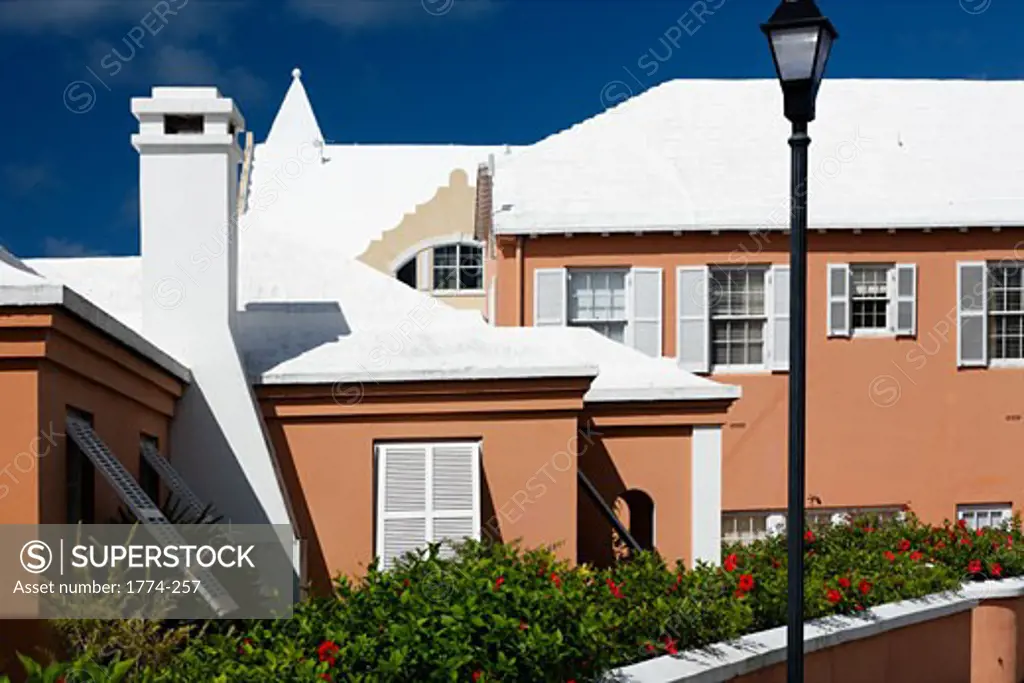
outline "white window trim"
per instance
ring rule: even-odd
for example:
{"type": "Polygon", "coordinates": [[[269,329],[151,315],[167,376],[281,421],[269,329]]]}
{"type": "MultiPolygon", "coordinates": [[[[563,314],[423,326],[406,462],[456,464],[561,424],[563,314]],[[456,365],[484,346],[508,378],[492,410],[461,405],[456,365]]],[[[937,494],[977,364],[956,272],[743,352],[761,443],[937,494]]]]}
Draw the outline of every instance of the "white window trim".
{"type": "Polygon", "coordinates": [[[897,336],[896,330],[897,270],[897,264],[885,262],[857,262],[847,264],[848,281],[847,285],[849,312],[849,337],[854,338],[878,338],[891,339],[897,336]],[[854,326],[854,272],[861,268],[885,268],[886,298],[886,326],[882,328],[858,328],[854,326]]]}
{"type": "Polygon", "coordinates": [[[632,346],[632,269],[628,267],[616,266],[606,267],[569,267],[565,269],[566,274],[565,297],[565,326],[579,328],[588,328],[592,325],[611,324],[623,324],[623,343],[628,346],[632,346]],[[595,273],[614,273],[623,275],[623,294],[625,298],[625,309],[623,318],[616,318],[577,320],[573,319],[570,313],[572,294],[571,279],[575,276],[595,273]]]}
{"type": "Polygon", "coordinates": [[[430,249],[428,277],[429,281],[429,293],[436,296],[443,297],[476,296],[481,296],[487,294],[484,285],[484,258],[482,245],[474,239],[454,242],[435,244],[430,249]],[[434,288],[436,265],[434,259],[434,252],[437,248],[450,247],[456,247],[457,262],[454,267],[457,278],[461,266],[458,262],[463,245],[480,249],[481,260],[480,264],[481,276],[481,287],[473,289],[438,289],[434,288]]]}
{"type": "MultiPolygon", "coordinates": [[[[771,280],[772,264],[723,265],[709,264],[707,271],[707,292],[711,291],[712,274],[714,270],[760,270],[764,272],[764,315],[765,323],[762,342],[762,364],[733,364],[715,365],[714,360],[714,348],[712,328],[716,319],[711,310],[712,306],[709,298],[706,314],[707,324],[706,331],[710,374],[739,375],[748,374],[771,374],[770,359],[772,357],[774,329],[774,294],[771,280]]],[[[759,319],[763,316],[749,316],[750,319],[759,319]]],[[[778,372],[788,372],[782,369],[778,372]]],[[[740,316],[733,319],[742,319],[740,316]]]]}
{"type": "Polygon", "coordinates": [[[439,447],[473,445],[475,453],[472,475],[473,496],[472,511],[472,521],[473,535],[469,537],[479,542],[481,534],[481,442],[451,441],[411,442],[389,442],[374,444],[376,482],[375,491],[377,512],[374,531],[374,544],[376,558],[384,558],[384,544],[383,523],[385,519],[425,518],[425,545],[433,536],[434,519],[455,518],[465,517],[464,513],[433,512],[433,464],[434,450],[439,447]],[[385,472],[381,464],[381,458],[388,449],[422,448],[426,451],[425,472],[425,512],[386,512],[386,498],[384,494],[385,472]]]}
{"type": "MultiPolygon", "coordinates": [[[[1012,520],[1013,513],[1012,504],[1008,503],[984,503],[980,504],[959,504],[956,506],[957,518],[959,520],[965,519],[966,513],[971,513],[976,514],[980,512],[989,513],[989,517],[994,512],[1000,512],[1002,522],[1008,522],[1012,520]]],[[[987,529],[992,527],[983,527],[987,529]]]]}

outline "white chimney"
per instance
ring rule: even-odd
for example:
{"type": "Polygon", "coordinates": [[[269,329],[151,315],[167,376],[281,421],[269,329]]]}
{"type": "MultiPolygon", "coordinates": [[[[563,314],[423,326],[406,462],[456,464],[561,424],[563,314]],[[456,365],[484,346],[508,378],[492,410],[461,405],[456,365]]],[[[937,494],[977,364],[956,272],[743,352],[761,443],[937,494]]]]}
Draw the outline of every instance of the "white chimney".
{"type": "Polygon", "coordinates": [[[221,97],[216,88],[157,88],[153,88],[151,97],[132,99],[132,112],[139,122],[139,131],[131,139],[140,156],[140,218],[143,292],[143,332],[147,338],[188,366],[194,379],[176,408],[170,436],[171,459],[177,469],[205,500],[235,523],[269,523],[293,527],[290,506],[233,334],[237,307],[238,257],[236,203],[239,164],[243,155],[238,140],[245,121],[231,99],[221,97]]]}
{"type": "Polygon", "coordinates": [[[242,154],[237,138],[245,122],[231,99],[221,97],[216,88],[153,88],[152,97],[132,99],[132,111],[139,122],[139,132],[131,138],[140,155],[140,198],[143,287],[143,331],[149,339],[186,363],[211,326],[229,325],[237,307],[237,225],[233,212],[236,205],[238,168],[242,154]]]}

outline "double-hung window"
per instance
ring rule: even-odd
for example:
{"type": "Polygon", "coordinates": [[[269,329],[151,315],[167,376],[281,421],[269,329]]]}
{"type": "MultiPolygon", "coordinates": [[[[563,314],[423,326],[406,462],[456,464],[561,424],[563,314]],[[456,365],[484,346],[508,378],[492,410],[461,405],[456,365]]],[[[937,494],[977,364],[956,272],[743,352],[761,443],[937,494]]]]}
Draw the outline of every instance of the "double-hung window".
{"type": "Polygon", "coordinates": [[[1004,262],[961,262],[957,264],[957,342],[958,364],[963,367],[998,365],[1024,366],[1024,281],[1022,277],[1023,263],[1008,261],[1004,262]]]}
{"type": "Polygon", "coordinates": [[[588,327],[609,338],[625,344],[628,320],[626,306],[626,279],[628,270],[603,269],[601,270],[574,270],[569,272],[569,325],[588,327]]]}
{"type": "Polygon", "coordinates": [[[969,529],[977,529],[1001,526],[1009,521],[1011,517],[1011,506],[1007,504],[983,504],[979,505],[957,505],[957,520],[963,520],[969,529]]]}
{"type": "Polygon", "coordinates": [[[715,372],[777,370],[788,370],[789,296],[789,267],[784,265],[746,265],[741,267],[710,265],[678,267],[676,276],[678,360],[680,367],[695,372],[715,372]]]}
{"type": "Polygon", "coordinates": [[[534,271],[533,322],[534,326],[569,326],[589,328],[604,336],[654,357],[660,357],[662,353],[662,270],[658,268],[639,268],[610,267],[606,268],[543,268],[534,271]]]}
{"type": "Polygon", "coordinates": [[[915,264],[859,264],[829,263],[827,269],[827,310],[828,334],[832,337],[843,337],[868,335],[913,336],[916,332],[916,304],[917,276],[915,264]]]}
{"type": "Polygon", "coordinates": [[[711,268],[711,330],[712,364],[720,368],[764,367],[765,343],[767,323],[766,296],[766,268],[711,268]]]}
{"type": "Polygon", "coordinates": [[[391,568],[396,560],[406,553],[423,548],[429,543],[441,543],[441,554],[449,557],[452,551],[451,543],[467,538],[480,539],[480,442],[447,442],[441,443],[376,444],[377,491],[376,552],[384,569],[391,568]]]}

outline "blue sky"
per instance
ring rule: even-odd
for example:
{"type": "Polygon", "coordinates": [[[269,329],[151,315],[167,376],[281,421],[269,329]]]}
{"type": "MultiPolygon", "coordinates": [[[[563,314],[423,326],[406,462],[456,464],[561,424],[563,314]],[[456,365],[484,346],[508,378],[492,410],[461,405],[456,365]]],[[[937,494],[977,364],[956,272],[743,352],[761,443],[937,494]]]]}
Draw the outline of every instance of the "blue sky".
{"type": "MultiPolygon", "coordinates": [[[[257,140],[264,138],[295,66],[299,66],[326,139],[338,142],[395,142],[530,143],[602,111],[610,104],[669,79],[773,77],[770,55],[757,25],[772,13],[774,0],[227,0],[0,0],[0,63],[4,64],[0,127],[5,133],[0,163],[0,243],[21,256],[137,253],[137,157],[128,140],[136,123],[129,112],[129,97],[146,94],[152,84],[215,85],[238,101],[257,140]]],[[[1024,6],[1019,0],[887,0],[875,3],[818,0],[841,33],[828,70],[831,77],[1024,79],[1024,56],[1019,45],[1024,6]]]]}

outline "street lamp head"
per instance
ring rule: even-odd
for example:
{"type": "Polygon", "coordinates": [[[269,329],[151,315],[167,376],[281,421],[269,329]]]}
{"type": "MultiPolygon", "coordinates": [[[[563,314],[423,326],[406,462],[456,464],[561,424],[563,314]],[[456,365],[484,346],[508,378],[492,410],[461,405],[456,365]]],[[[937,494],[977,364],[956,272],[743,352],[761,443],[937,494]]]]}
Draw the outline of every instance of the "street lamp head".
{"type": "Polygon", "coordinates": [[[816,95],[825,71],[832,45],[838,35],[832,24],[820,11],[813,0],[783,0],[768,21],[760,27],[768,38],[778,77],[782,86],[785,100],[785,116],[795,123],[805,123],[814,120],[816,95]]]}

